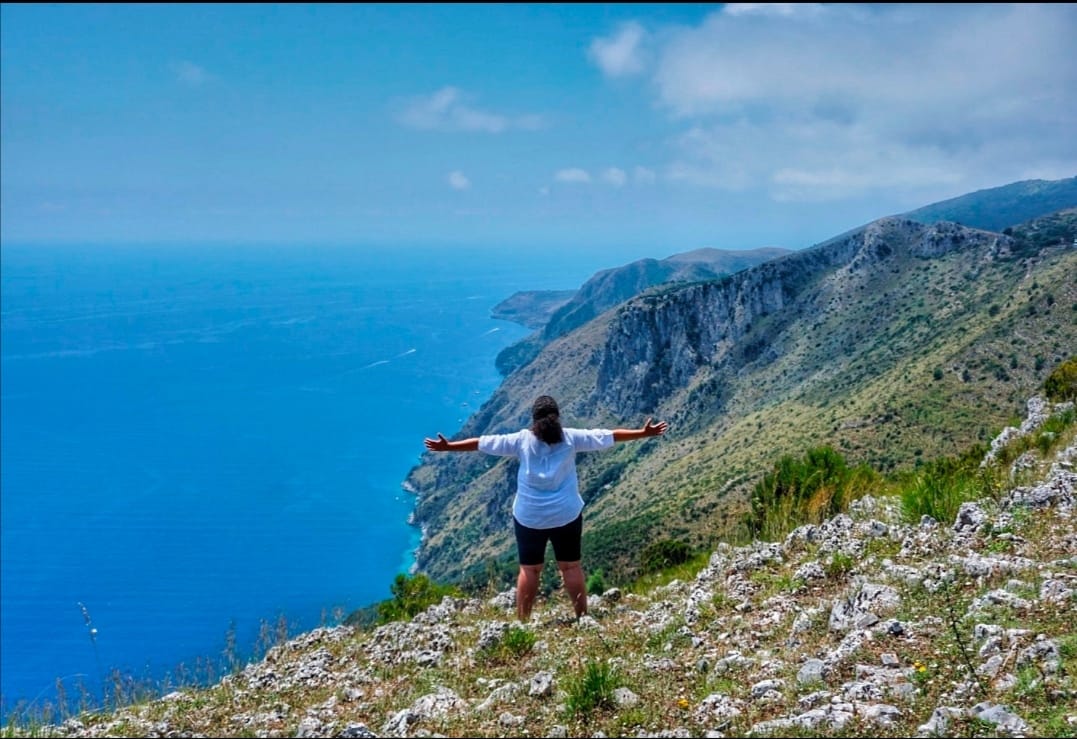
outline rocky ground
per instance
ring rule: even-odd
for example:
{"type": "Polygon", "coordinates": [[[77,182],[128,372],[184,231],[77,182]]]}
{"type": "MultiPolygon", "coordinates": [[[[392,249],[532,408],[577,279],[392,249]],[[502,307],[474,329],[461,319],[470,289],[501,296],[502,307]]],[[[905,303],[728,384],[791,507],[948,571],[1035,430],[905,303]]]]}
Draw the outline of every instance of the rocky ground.
{"type": "MultiPolygon", "coordinates": [[[[1077,443],[1070,428],[1068,440],[1045,456],[1026,452],[1008,471],[1015,482],[996,497],[963,504],[954,521],[904,521],[898,498],[864,497],[824,524],[800,526],[779,542],[717,548],[701,570],[635,594],[614,589],[592,598],[590,615],[574,621],[562,592],[540,602],[531,624],[516,623],[512,591],[481,598],[447,598],[412,619],[363,630],[342,626],[318,629],[273,648],[265,658],[207,688],[182,690],[110,713],[83,714],[52,726],[37,726],[20,735],[177,737],[544,736],[720,737],[725,736],[1077,736],[1077,532],[1074,525],[1077,443]]],[[[1003,433],[995,448],[1031,430],[1055,409],[1034,398],[1026,424],[1003,433]]]]}

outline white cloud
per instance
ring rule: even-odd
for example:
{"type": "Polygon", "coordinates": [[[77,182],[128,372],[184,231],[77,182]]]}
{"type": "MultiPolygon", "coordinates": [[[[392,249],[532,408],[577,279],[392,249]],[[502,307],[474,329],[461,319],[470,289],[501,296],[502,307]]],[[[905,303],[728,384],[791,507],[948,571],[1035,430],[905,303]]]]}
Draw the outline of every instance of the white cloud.
{"type": "Polygon", "coordinates": [[[655,183],[657,178],[656,173],[651,169],[641,166],[636,166],[633,171],[633,181],[639,185],[649,185],[655,183]]]}
{"type": "Polygon", "coordinates": [[[570,183],[582,183],[586,184],[591,182],[591,177],[587,171],[579,168],[568,168],[557,171],[554,177],[555,181],[570,183]]]}
{"type": "Polygon", "coordinates": [[[199,65],[185,60],[170,63],[170,68],[176,80],[181,84],[192,87],[199,87],[211,80],[212,76],[207,70],[199,65]]]}
{"type": "Polygon", "coordinates": [[[627,175],[622,169],[615,167],[609,167],[601,175],[603,181],[615,187],[622,187],[627,181],[627,175]]]}
{"type": "Polygon", "coordinates": [[[430,95],[415,97],[401,103],[396,119],[405,126],[423,130],[459,131],[472,132],[501,133],[511,129],[526,130],[536,130],[544,126],[543,118],[536,114],[512,116],[482,110],[472,106],[467,96],[456,87],[446,86],[430,95]]]}
{"type": "Polygon", "coordinates": [[[959,185],[962,166],[959,157],[941,157],[925,160],[912,148],[886,141],[868,127],[845,128],[832,122],[787,127],[782,136],[776,137],[770,126],[741,122],[731,125],[696,126],[674,142],[678,156],[666,171],[669,179],[696,185],[731,190],[766,189],[776,201],[826,201],[842,199],[878,189],[913,189],[927,182],[935,187],[959,185]],[[743,151],[758,152],[755,156],[742,156],[743,151]]]}
{"type": "Polygon", "coordinates": [[[634,21],[622,25],[612,37],[594,39],[589,47],[588,56],[607,76],[618,77],[634,75],[643,71],[645,62],[643,46],[646,34],[642,26],[634,21]]]}
{"type": "Polygon", "coordinates": [[[459,191],[469,189],[471,185],[469,178],[462,172],[458,170],[456,170],[449,173],[447,177],[448,183],[452,189],[459,191]]]}
{"type": "MultiPolygon", "coordinates": [[[[1040,176],[1071,176],[1077,169],[1077,137],[1071,133],[1077,116],[1077,64],[1072,64],[1077,5],[941,4],[728,4],[693,27],[673,26],[638,33],[652,40],[653,61],[645,88],[679,131],[668,140],[674,157],[662,168],[664,176],[685,183],[734,189],[767,188],[775,199],[850,197],[881,188],[922,189],[948,184],[954,188],[1040,176]]],[[[607,74],[630,67],[634,54],[615,55],[611,49],[633,49],[632,44],[603,39],[608,58],[607,74]]]]}
{"type": "Polygon", "coordinates": [[[821,9],[821,4],[813,3],[726,3],[720,12],[733,16],[746,16],[751,15],[788,17],[797,14],[804,14],[815,13],[821,9]]]}
{"type": "MultiPolygon", "coordinates": [[[[568,183],[587,184],[598,182],[617,188],[622,188],[631,181],[637,185],[647,185],[652,184],[658,179],[654,171],[638,165],[633,170],[631,178],[625,170],[619,167],[612,166],[604,169],[598,175],[593,177],[589,172],[581,168],[565,168],[555,173],[554,177],[555,181],[568,183]]],[[[548,188],[543,188],[544,194],[548,194],[548,188]]]]}

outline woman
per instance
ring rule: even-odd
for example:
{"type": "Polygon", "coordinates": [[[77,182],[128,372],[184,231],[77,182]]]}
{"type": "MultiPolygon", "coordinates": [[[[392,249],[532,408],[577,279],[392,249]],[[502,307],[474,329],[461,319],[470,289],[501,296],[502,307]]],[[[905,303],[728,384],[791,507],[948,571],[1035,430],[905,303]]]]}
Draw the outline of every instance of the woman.
{"type": "Polygon", "coordinates": [[[575,453],[609,449],[617,442],[636,440],[664,434],[669,426],[664,422],[652,423],[650,417],[640,429],[578,429],[561,427],[558,405],[552,397],[544,395],[535,400],[532,410],[532,427],[509,434],[484,435],[451,442],[439,433],[437,439],[425,438],[424,445],[430,451],[482,452],[493,455],[517,457],[520,463],[513,509],[514,525],[520,566],[516,594],[517,614],[520,621],[528,622],[539,585],[547,542],[552,543],[556,560],[577,618],[587,613],[585,579],[581,564],[582,511],[584,503],[580,495],[575,460],[575,453]]]}

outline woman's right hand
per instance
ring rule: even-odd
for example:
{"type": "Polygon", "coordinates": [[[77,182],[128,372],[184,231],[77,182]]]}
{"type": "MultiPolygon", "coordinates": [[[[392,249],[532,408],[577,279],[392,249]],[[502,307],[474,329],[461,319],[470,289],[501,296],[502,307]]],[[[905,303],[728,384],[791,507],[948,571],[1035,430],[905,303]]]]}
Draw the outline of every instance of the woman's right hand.
{"type": "Polygon", "coordinates": [[[424,444],[427,450],[432,451],[449,451],[449,442],[444,435],[438,432],[437,439],[428,438],[424,439],[424,444]]]}

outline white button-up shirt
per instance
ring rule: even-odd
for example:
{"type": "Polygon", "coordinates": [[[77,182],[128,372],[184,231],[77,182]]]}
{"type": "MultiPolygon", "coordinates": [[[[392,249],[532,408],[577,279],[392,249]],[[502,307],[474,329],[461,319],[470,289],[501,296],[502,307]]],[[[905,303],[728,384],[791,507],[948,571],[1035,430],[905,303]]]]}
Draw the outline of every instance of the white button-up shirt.
{"type": "Polygon", "coordinates": [[[516,456],[520,462],[517,478],[517,490],[513,506],[513,514],[519,523],[530,528],[545,529],[558,527],[572,522],[582,511],[584,504],[579,492],[575,453],[608,449],[614,445],[613,432],[606,429],[583,429],[563,428],[564,440],[552,446],[540,440],[528,428],[511,434],[484,435],[479,437],[479,450],[494,456],[516,456]]]}

